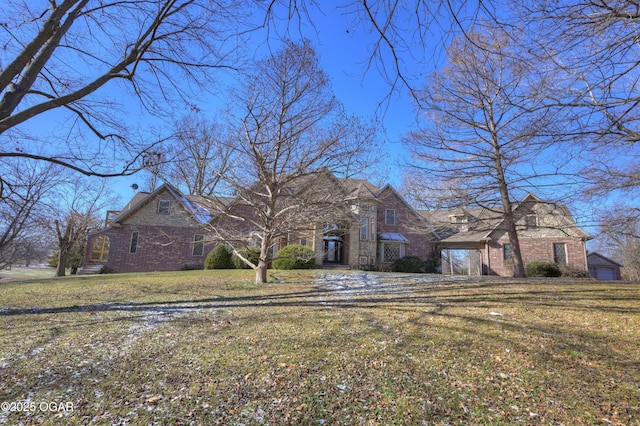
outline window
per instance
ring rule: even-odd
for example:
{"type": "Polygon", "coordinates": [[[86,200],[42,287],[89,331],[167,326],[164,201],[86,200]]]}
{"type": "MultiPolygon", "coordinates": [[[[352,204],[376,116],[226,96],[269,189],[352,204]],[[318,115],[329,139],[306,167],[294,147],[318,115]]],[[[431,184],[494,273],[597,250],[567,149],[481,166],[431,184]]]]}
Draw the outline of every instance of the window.
{"type": "Polygon", "coordinates": [[[368,231],[369,233],[368,224],[368,219],[364,217],[361,221],[360,236],[360,241],[364,241],[368,240],[368,231]]]}
{"type": "Polygon", "coordinates": [[[381,252],[382,256],[382,262],[386,262],[390,263],[395,261],[404,257],[404,253],[405,249],[404,244],[400,243],[386,242],[382,244],[382,248],[381,252]]]}
{"type": "Polygon", "coordinates": [[[525,225],[526,229],[536,229],[538,226],[538,218],[536,214],[527,214],[525,218],[525,225]]]}
{"type": "Polygon", "coordinates": [[[108,257],[109,249],[109,238],[105,235],[99,235],[94,238],[91,247],[90,262],[106,262],[108,257]]]}
{"type": "Polygon", "coordinates": [[[396,223],[395,210],[393,209],[387,209],[385,212],[385,221],[386,225],[395,225],[396,223]]]}
{"type": "Polygon", "coordinates": [[[566,243],[554,243],[553,246],[554,263],[561,265],[566,265],[567,263],[566,243]]]}
{"type": "Polygon", "coordinates": [[[135,231],[131,233],[130,247],[129,252],[131,254],[135,254],[137,251],[138,237],[138,233],[139,232],[135,231]]]}
{"type": "Polygon", "coordinates": [[[300,245],[305,246],[307,246],[307,238],[303,238],[305,237],[301,238],[300,239],[300,245]]]}
{"type": "Polygon", "coordinates": [[[512,249],[511,244],[507,243],[503,244],[503,259],[507,260],[508,259],[512,259],[513,257],[512,249]]]}
{"type": "Polygon", "coordinates": [[[195,234],[194,237],[193,247],[192,254],[194,256],[203,256],[204,250],[204,236],[200,234],[195,234]]]}
{"type": "Polygon", "coordinates": [[[158,203],[158,207],[157,212],[159,214],[167,215],[171,213],[170,212],[171,199],[169,195],[164,195],[159,199],[158,203]]]}

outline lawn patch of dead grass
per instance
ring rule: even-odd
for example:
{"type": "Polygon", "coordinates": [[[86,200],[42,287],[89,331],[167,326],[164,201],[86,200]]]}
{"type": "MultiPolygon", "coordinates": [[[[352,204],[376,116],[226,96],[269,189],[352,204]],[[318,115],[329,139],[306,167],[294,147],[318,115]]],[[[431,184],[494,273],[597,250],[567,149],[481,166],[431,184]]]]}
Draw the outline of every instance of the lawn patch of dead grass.
{"type": "Polygon", "coordinates": [[[275,273],[279,282],[255,287],[249,271],[198,272],[116,275],[85,278],[0,284],[2,345],[0,349],[0,402],[72,402],[73,411],[0,412],[0,423],[81,424],[473,424],[637,424],[640,413],[640,288],[638,284],[549,280],[545,281],[490,279],[470,281],[415,275],[361,273],[327,274],[316,272],[275,273]]]}

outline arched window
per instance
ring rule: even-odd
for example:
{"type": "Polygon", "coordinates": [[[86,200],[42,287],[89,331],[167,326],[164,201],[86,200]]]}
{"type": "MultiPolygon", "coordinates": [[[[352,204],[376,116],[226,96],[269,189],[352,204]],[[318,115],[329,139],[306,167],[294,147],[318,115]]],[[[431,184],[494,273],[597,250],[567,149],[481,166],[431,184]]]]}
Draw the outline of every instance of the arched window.
{"type": "Polygon", "coordinates": [[[106,262],[108,258],[109,248],[109,238],[105,235],[98,235],[92,240],[91,247],[90,262],[106,262]]]}

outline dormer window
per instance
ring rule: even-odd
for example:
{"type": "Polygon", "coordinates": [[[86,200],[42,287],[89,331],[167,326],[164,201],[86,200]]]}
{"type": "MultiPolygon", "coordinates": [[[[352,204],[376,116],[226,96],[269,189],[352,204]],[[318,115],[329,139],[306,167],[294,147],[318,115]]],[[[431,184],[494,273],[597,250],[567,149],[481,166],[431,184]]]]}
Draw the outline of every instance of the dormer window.
{"type": "Polygon", "coordinates": [[[467,215],[463,214],[459,214],[455,215],[450,215],[449,218],[451,223],[455,225],[455,228],[461,231],[467,231],[469,228],[469,218],[467,215]]]}
{"type": "Polygon", "coordinates": [[[157,211],[158,214],[168,215],[170,214],[171,198],[169,195],[165,195],[161,196],[158,202],[158,206],[157,211]]]}
{"type": "Polygon", "coordinates": [[[448,216],[451,223],[458,224],[468,223],[469,219],[467,215],[463,214],[453,214],[448,216]]]}

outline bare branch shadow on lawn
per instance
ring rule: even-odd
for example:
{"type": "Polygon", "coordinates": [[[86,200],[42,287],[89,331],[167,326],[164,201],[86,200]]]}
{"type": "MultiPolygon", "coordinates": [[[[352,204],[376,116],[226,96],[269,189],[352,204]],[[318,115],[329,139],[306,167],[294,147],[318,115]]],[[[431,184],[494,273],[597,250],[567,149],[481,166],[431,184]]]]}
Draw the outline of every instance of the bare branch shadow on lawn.
{"type": "Polygon", "coordinates": [[[581,311],[600,311],[618,313],[640,314],[640,284],[625,284],[625,297],[615,295],[606,288],[594,288],[581,285],[574,288],[556,289],[554,281],[540,282],[516,281],[522,285],[531,285],[530,289],[523,291],[499,290],[515,282],[511,280],[502,280],[494,278],[486,282],[471,279],[467,281],[441,279],[437,282],[422,283],[419,276],[411,276],[413,281],[389,284],[379,280],[361,281],[361,285],[337,284],[313,284],[308,291],[289,292],[231,297],[224,296],[192,299],[146,302],[112,302],[61,307],[40,308],[0,309],[0,316],[100,312],[155,312],[164,310],[183,311],[194,309],[207,309],[255,307],[305,307],[346,308],[363,307],[374,308],[378,304],[454,306],[479,306],[493,303],[514,305],[571,309],[581,311]],[[634,307],[622,306],[614,302],[636,303],[634,307]]]}
{"type": "MultiPolygon", "coordinates": [[[[246,308],[258,308],[241,314],[241,326],[256,321],[296,321],[296,313],[305,308],[334,312],[345,310],[354,314],[334,317],[347,328],[357,314],[365,324],[358,339],[372,339],[391,334],[389,323],[404,335],[400,340],[392,342],[391,354],[406,354],[423,345],[430,328],[437,327],[439,337],[450,338],[451,350],[472,351],[475,337],[491,342],[491,348],[506,349],[525,354],[532,360],[550,368],[549,381],[562,380],[552,377],[554,365],[563,373],[573,375],[571,383],[581,383],[583,377],[607,378],[588,363],[594,361],[619,366],[616,380],[621,380],[627,372],[632,382],[640,366],[633,356],[616,355],[614,360],[607,350],[613,343],[589,329],[577,329],[578,323],[566,328],[560,321],[549,326],[508,316],[491,316],[490,312],[515,306],[530,309],[545,307],[555,311],[600,312],[619,314],[640,315],[640,284],[618,284],[615,292],[602,285],[564,285],[558,290],[557,282],[549,281],[540,282],[503,280],[471,281],[449,280],[441,276],[437,282],[423,282],[419,276],[394,277],[397,282],[384,281],[385,275],[364,274],[359,281],[339,280],[332,282],[329,275],[326,281],[309,285],[308,290],[295,292],[287,291],[286,284],[271,285],[275,294],[192,298],[153,302],[111,302],[47,308],[0,309],[0,316],[42,315],[42,326],[61,329],[104,322],[145,323],[153,321],[189,326],[211,323],[211,316],[193,317],[187,314],[198,311],[213,312],[246,308]],[[74,321],[63,314],[61,322],[51,322],[57,314],[96,313],[102,312],[123,315],[85,316],[74,321]],[[583,355],[589,362],[575,361],[575,369],[559,368],[564,364],[574,362],[564,351],[568,348],[583,355]],[[531,346],[536,337],[550,343],[544,348],[531,346]],[[385,322],[386,312],[398,313],[398,318],[385,322]],[[462,308],[473,308],[468,314],[462,308]]],[[[71,373],[65,370],[59,380],[69,382],[71,373]]],[[[448,368],[447,359],[441,357],[438,368],[448,368]]],[[[408,356],[400,361],[410,366],[414,361],[408,356]]],[[[321,339],[313,338],[314,345],[326,343],[321,339]]],[[[435,342],[431,349],[438,350],[440,342],[435,342]]],[[[226,319],[223,313],[219,319],[226,319]]]]}

